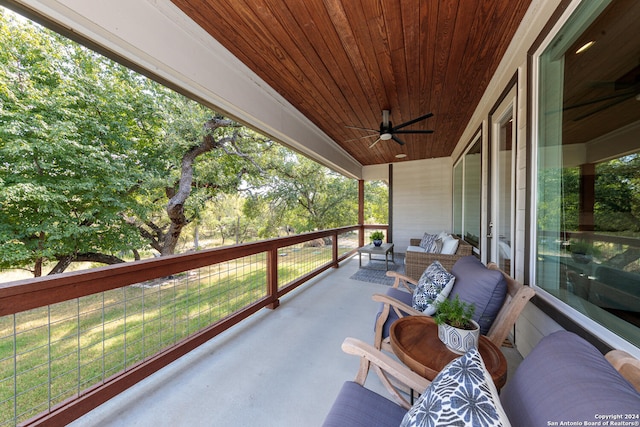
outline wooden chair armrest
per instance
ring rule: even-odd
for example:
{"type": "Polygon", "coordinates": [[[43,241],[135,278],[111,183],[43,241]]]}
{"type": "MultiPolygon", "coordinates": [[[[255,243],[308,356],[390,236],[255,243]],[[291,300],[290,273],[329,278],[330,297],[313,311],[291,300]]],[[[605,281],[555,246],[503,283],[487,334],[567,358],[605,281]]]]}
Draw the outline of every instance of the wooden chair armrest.
{"type": "Polygon", "coordinates": [[[605,357],[618,372],[633,385],[638,392],[640,392],[640,361],[624,351],[620,350],[612,350],[605,355],[605,357]]]}
{"type": "Polygon", "coordinates": [[[400,310],[405,313],[409,315],[422,316],[426,316],[424,313],[394,298],[384,294],[375,293],[377,294],[373,294],[372,299],[377,302],[388,304],[393,307],[400,310]]]}
{"type": "Polygon", "coordinates": [[[392,287],[399,288],[399,284],[402,283],[402,284],[408,292],[412,293],[413,289],[408,285],[408,283],[414,286],[417,286],[417,281],[410,277],[394,271],[387,271],[386,274],[389,277],[396,278],[392,287]]]}
{"type": "MultiPolygon", "coordinates": [[[[407,409],[411,407],[410,403],[400,396],[396,389],[389,389],[389,383],[387,375],[392,377],[404,386],[421,394],[426,390],[430,383],[430,381],[422,377],[391,357],[376,349],[372,346],[358,339],[347,337],[342,344],[343,351],[348,354],[357,356],[367,361],[372,364],[383,382],[396,401],[402,406],[407,409]]],[[[359,384],[364,386],[366,379],[366,372],[360,370],[355,380],[359,384]]]]}

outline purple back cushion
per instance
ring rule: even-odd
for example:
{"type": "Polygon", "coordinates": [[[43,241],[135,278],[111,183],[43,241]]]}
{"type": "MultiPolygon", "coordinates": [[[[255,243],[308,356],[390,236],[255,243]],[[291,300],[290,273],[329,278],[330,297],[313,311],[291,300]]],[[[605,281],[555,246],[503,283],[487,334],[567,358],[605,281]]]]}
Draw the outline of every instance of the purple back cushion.
{"type": "Polygon", "coordinates": [[[472,303],[476,306],[473,318],[479,325],[481,334],[486,335],[501,308],[507,294],[507,283],[501,272],[496,270],[490,270],[474,256],[470,255],[460,258],[451,269],[451,273],[456,277],[454,286],[448,298],[454,300],[457,294],[462,302],[472,303]]]}
{"type": "Polygon", "coordinates": [[[640,408],[640,394],[612,367],[595,347],[575,334],[565,331],[559,331],[545,337],[521,363],[513,377],[507,383],[500,393],[502,405],[512,425],[520,427],[552,425],[553,422],[587,421],[596,422],[601,421],[597,416],[611,414],[637,414],[640,408]]]}

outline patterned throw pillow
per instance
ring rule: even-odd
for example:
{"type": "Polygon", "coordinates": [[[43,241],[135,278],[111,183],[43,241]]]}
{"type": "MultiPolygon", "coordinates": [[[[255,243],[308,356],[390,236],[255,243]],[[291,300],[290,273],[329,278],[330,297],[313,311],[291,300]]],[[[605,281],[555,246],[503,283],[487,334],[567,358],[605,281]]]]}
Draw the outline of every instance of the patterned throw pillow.
{"type": "Polygon", "coordinates": [[[412,307],[430,316],[436,313],[437,304],[447,298],[453,287],[456,278],[444,268],[439,261],[434,261],[422,274],[413,293],[412,302],[412,307]]]}
{"type": "Polygon", "coordinates": [[[425,233],[422,238],[419,246],[423,248],[427,252],[433,252],[436,242],[438,236],[427,233],[425,233]]]}
{"type": "Polygon", "coordinates": [[[439,373],[431,384],[416,402],[403,419],[400,427],[461,426],[472,426],[476,427],[495,426],[510,427],[510,423],[501,405],[497,390],[487,370],[477,349],[473,348],[462,356],[452,361],[439,373]]]}

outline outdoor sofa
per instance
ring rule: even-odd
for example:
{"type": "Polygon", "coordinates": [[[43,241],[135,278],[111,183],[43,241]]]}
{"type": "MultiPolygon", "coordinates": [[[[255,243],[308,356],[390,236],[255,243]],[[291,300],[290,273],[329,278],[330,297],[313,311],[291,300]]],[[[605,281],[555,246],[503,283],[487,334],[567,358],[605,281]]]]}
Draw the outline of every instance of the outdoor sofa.
{"type": "Polygon", "coordinates": [[[392,358],[367,344],[349,337],[342,345],[344,352],[358,356],[375,366],[378,375],[390,375],[422,395],[410,408],[394,402],[364,387],[366,377],[357,376],[355,381],[345,382],[324,422],[325,427],[357,427],[433,425],[454,425],[534,427],[556,425],[637,425],[640,408],[640,361],[620,350],[615,350],[604,355],[584,339],[571,332],[558,331],[543,338],[519,366],[515,373],[498,395],[478,353],[473,349],[463,356],[454,360],[430,383],[392,358]],[[461,376],[474,380],[460,381],[461,376]]]}
{"type": "Polygon", "coordinates": [[[437,259],[447,270],[451,269],[457,260],[465,256],[472,255],[472,246],[467,242],[455,235],[450,235],[453,239],[457,240],[457,247],[454,253],[451,254],[439,252],[430,252],[420,245],[423,239],[417,238],[410,239],[410,244],[407,248],[405,254],[405,274],[413,279],[418,280],[426,268],[433,263],[437,259]]]}

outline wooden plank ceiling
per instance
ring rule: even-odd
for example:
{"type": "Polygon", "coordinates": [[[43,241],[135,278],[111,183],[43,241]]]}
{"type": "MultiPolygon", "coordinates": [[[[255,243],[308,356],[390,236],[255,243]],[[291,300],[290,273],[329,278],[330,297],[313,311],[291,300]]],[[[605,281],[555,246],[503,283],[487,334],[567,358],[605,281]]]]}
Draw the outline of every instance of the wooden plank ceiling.
{"type": "Polygon", "coordinates": [[[406,154],[404,161],[449,156],[460,138],[524,14],[531,0],[199,0],[171,0],[181,9],[363,165],[397,162],[396,154],[406,154]],[[370,148],[377,137],[383,110],[390,110],[390,120],[395,126],[432,111],[433,117],[402,129],[431,129],[434,134],[398,135],[406,144],[401,145],[392,140],[380,141],[370,148]],[[373,132],[348,128],[348,126],[377,129],[373,132]]]}

